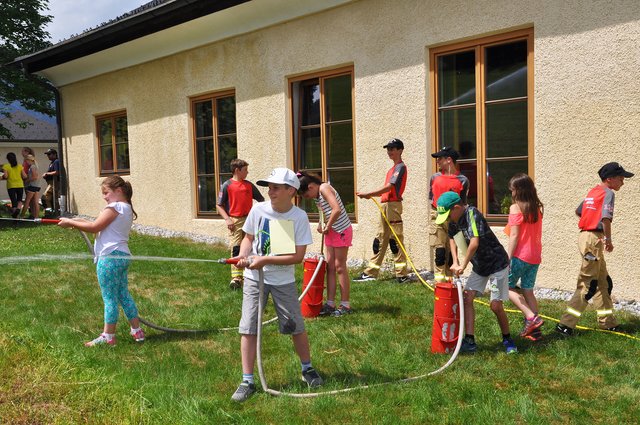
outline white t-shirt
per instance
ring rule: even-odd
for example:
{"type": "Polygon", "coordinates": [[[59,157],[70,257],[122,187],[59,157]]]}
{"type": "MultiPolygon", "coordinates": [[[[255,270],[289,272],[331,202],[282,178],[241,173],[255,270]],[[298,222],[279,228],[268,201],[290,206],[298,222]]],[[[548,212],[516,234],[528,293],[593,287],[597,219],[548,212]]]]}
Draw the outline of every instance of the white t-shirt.
{"type": "Polygon", "coordinates": [[[114,220],[104,229],[98,233],[95,240],[94,251],[96,259],[100,256],[106,256],[116,250],[131,254],[128,247],[128,241],[133,219],[133,214],[131,205],[125,202],[114,202],[107,205],[106,208],[113,208],[118,214],[114,220]]]}
{"type": "MultiPolygon", "coordinates": [[[[272,209],[271,201],[259,203],[254,205],[246,219],[243,229],[245,233],[255,236],[252,247],[252,255],[271,255],[271,247],[269,230],[270,228],[269,224],[271,220],[286,220],[293,221],[295,244],[297,246],[308,245],[312,243],[312,236],[307,215],[302,209],[292,205],[291,209],[285,213],[278,213],[272,209]]],[[[295,281],[294,271],[295,265],[267,265],[263,267],[264,275],[264,283],[276,286],[291,283],[295,281]]],[[[255,281],[259,280],[259,275],[258,270],[251,270],[245,267],[244,272],[244,276],[255,281]]]]}

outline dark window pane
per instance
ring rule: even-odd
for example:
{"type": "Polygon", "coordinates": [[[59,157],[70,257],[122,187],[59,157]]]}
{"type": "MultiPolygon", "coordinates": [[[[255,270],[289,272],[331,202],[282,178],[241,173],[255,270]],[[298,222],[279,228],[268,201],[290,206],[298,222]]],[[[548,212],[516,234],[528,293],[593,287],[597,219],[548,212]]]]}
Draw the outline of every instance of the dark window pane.
{"type": "Polygon", "coordinates": [[[477,190],[478,174],[477,161],[460,161],[458,162],[460,173],[468,178],[469,182],[469,187],[467,203],[470,205],[477,206],[477,190]]]}
{"type": "Polygon", "coordinates": [[[215,171],[214,162],[214,158],[213,143],[212,139],[208,139],[204,140],[198,140],[196,143],[197,167],[197,175],[209,174],[213,174],[215,171]]]}
{"type": "Polygon", "coordinates": [[[236,134],[236,111],[235,96],[228,97],[217,99],[217,113],[218,135],[236,134]]]}
{"type": "Polygon", "coordinates": [[[438,73],[438,107],[475,103],[475,51],[470,51],[440,56],[437,59],[438,73]]]}
{"type": "Polygon", "coordinates": [[[216,195],[215,178],[212,176],[208,176],[204,177],[198,177],[198,190],[199,208],[199,212],[210,213],[216,211],[216,195]]]}
{"type": "Polygon", "coordinates": [[[298,206],[306,212],[309,213],[318,213],[318,210],[319,211],[315,202],[313,199],[308,199],[300,197],[299,198],[299,202],[298,206]]]}
{"type": "Polygon", "coordinates": [[[301,125],[304,126],[318,124],[320,123],[320,89],[318,81],[316,80],[311,82],[303,82],[301,87],[302,93],[301,107],[302,109],[302,118],[301,125]]]}
{"type": "Polygon", "coordinates": [[[475,153],[476,147],[476,119],[475,108],[464,108],[460,109],[444,110],[439,111],[439,147],[450,146],[459,149],[464,148],[467,155],[475,157],[475,153]]]}
{"type": "Polygon", "coordinates": [[[100,149],[101,167],[101,171],[109,172],[113,171],[113,150],[111,146],[101,146],[100,149]]]}
{"type": "Polygon", "coordinates": [[[353,166],[353,135],[351,122],[348,123],[327,125],[326,141],[327,147],[328,167],[349,166],[353,166]]]}
{"type": "Polygon", "coordinates": [[[527,102],[525,101],[514,102],[486,105],[486,124],[487,154],[489,158],[494,158],[514,156],[523,156],[528,154],[527,102]]]}
{"type": "Polygon", "coordinates": [[[233,174],[229,173],[220,173],[219,177],[220,179],[220,185],[221,185],[228,180],[232,178],[233,174]]]}
{"type": "Polygon", "coordinates": [[[354,177],[354,169],[345,169],[333,170],[329,169],[328,172],[329,173],[328,180],[330,183],[336,190],[339,194],[348,213],[355,213],[355,200],[354,177]]]}
{"type": "Polygon", "coordinates": [[[100,145],[112,145],[112,123],[111,119],[104,120],[100,121],[99,120],[100,136],[100,145]]]}
{"type": "Polygon", "coordinates": [[[313,128],[311,129],[302,130],[300,148],[300,163],[299,165],[301,169],[321,168],[321,151],[320,128],[313,128]]]}
{"type": "Polygon", "coordinates": [[[237,144],[235,135],[228,136],[218,137],[218,144],[219,150],[218,154],[219,158],[219,172],[225,172],[230,173],[231,171],[230,163],[233,159],[237,158],[237,144]]]}
{"type": "Polygon", "coordinates": [[[486,48],[485,54],[486,62],[486,100],[506,99],[527,96],[527,41],[523,40],[517,42],[490,47],[486,48]]]}
{"type": "Polygon", "coordinates": [[[212,102],[208,100],[203,102],[199,102],[195,104],[195,116],[196,138],[207,137],[213,137],[213,121],[212,102]]]}
{"type": "Polygon", "coordinates": [[[351,79],[351,74],[330,78],[329,78],[324,81],[325,94],[326,116],[326,121],[329,122],[343,120],[350,120],[352,116],[351,79]]]}
{"type": "MultiPolygon", "coordinates": [[[[318,213],[318,209],[316,205],[315,200],[311,199],[307,199],[300,196],[298,199],[298,206],[306,212],[309,213],[318,213]]],[[[322,169],[301,169],[303,171],[314,174],[320,177],[324,182],[324,178],[322,175],[322,169]]]]}
{"type": "Polygon", "coordinates": [[[129,163],[129,152],[127,143],[116,144],[116,159],[117,163],[116,166],[118,170],[128,170],[130,166],[129,163]]]}
{"type": "Polygon", "coordinates": [[[115,143],[124,143],[128,142],[127,119],[126,117],[119,117],[115,119],[116,136],[115,143]]]}
{"type": "Polygon", "coordinates": [[[514,160],[512,161],[489,161],[487,164],[487,188],[486,193],[488,201],[488,210],[490,214],[508,214],[509,208],[511,204],[511,193],[508,188],[508,183],[512,176],[518,173],[528,173],[528,164],[527,160],[514,160]]]}

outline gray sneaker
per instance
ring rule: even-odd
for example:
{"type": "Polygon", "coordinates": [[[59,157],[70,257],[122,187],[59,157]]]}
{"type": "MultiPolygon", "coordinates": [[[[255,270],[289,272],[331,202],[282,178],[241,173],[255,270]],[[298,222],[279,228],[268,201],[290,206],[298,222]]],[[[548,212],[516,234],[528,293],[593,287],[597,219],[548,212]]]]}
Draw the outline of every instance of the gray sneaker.
{"type": "Polygon", "coordinates": [[[243,381],[234,393],[231,398],[234,401],[239,402],[243,402],[247,400],[252,394],[256,392],[255,384],[252,384],[246,381],[243,381]]]}
{"type": "Polygon", "coordinates": [[[311,367],[306,370],[302,372],[302,380],[307,383],[310,388],[314,388],[323,385],[323,380],[314,368],[311,367]]]}
{"type": "Polygon", "coordinates": [[[333,315],[336,310],[335,306],[331,306],[326,303],[325,303],[322,308],[319,314],[321,316],[329,316],[333,315]]]}
{"type": "Polygon", "coordinates": [[[353,309],[352,311],[351,307],[347,307],[343,305],[340,305],[340,307],[334,310],[336,311],[333,312],[333,316],[338,317],[345,315],[347,315],[353,313],[353,309]]]}

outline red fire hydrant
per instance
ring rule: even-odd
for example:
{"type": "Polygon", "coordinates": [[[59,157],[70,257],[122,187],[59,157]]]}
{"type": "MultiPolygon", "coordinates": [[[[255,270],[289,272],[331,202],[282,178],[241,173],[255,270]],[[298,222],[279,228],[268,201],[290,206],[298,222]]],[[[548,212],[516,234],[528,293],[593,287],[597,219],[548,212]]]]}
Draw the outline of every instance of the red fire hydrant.
{"type": "Polygon", "coordinates": [[[459,299],[457,288],[453,283],[450,282],[436,283],[434,299],[434,316],[432,333],[431,350],[434,353],[451,353],[455,349],[457,342],[460,322],[459,307],[462,300],[459,299]]]}

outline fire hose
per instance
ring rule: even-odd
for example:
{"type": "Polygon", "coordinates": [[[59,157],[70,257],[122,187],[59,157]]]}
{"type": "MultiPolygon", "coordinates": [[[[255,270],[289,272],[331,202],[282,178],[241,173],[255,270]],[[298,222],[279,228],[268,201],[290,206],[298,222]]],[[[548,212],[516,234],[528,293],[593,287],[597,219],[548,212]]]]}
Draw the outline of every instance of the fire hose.
{"type": "Polygon", "coordinates": [[[462,290],[463,284],[459,279],[455,284],[460,302],[460,321],[458,337],[455,349],[447,362],[437,370],[417,376],[398,380],[359,386],[330,391],[310,393],[291,393],[279,391],[269,388],[266,380],[262,358],[262,310],[264,303],[264,276],[261,268],[259,271],[259,290],[258,313],[257,342],[257,362],[258,372],[262,388],[267,393],[276,396],[285,396],[295,398],[311,398],[326,395],[333,395],[390,384],[411,382],[441,373],[454,362],[459,352],[462,342],[464,334],[464,305],[462,295],[462,290]]]}

